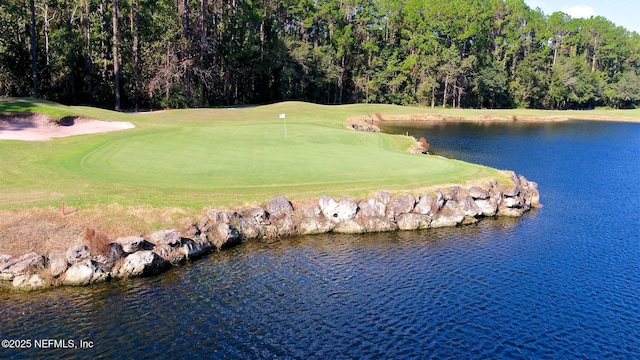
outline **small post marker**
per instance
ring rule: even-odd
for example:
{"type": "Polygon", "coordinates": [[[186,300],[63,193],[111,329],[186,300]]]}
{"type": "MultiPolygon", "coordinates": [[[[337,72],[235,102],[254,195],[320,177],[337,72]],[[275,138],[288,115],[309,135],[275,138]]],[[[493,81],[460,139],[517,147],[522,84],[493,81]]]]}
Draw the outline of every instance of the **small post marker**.
{"type": "Polygon", "coordinates": [[[61,211],[63,216],[65,216],[65,207],[64,200],[61,205],[61,211]]]}
{"type": "Polygon", "coordinates": [[[281,113],[279,116],[280,119],[283,119],[284,124],[284,128],[285,140],[287,139],[287,134],[286,121],[286,117],[285,113],[281,113]]]}

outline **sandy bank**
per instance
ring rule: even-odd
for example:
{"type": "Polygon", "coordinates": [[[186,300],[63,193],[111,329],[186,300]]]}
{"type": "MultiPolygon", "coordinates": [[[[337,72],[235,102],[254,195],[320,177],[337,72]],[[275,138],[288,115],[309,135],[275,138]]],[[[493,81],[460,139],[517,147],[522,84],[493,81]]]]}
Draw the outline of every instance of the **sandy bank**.
{"type": "Polygon", "coordinates": [[[59,137],[107,132],[134,128],[134,124],[127,122],[105,121],[75,117],[64,119],[63,125],[51,119],[49,116],[41,114],[18,115],[8,114],[0,114],[0,140],[44,141],[59,137]]]}

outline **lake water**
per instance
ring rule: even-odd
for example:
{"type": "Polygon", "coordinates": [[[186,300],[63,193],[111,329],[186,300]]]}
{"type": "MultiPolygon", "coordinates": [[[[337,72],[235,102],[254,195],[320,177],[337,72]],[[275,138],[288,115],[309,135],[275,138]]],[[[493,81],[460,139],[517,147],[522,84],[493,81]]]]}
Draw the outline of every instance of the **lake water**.
{"type": "Polygon", "coordinates": [[[546,124],[491,125],[460,124],[420,127],[414,124],[386,126],[385,131],[426,137],[434,153],[514,171],[538,183],[543,207],[517,219],[489,220],[459,228],[354,236],[329,234],[271,242],[253,241],[154,278],[136,279],[84,288],[62,288],[34,294],[0,293],[0,339],[31,340],[29,349],[0,349],[0,358],[234,358],[245,359],[286,358],[312,359],[341,358],[375,359],[390,358],[485,359],[633,359],[640,355],[640,124],[593,122],[566,122],[546,124]],[[66,349],[34,348],[38,346],[72,346],[66,349]]]}

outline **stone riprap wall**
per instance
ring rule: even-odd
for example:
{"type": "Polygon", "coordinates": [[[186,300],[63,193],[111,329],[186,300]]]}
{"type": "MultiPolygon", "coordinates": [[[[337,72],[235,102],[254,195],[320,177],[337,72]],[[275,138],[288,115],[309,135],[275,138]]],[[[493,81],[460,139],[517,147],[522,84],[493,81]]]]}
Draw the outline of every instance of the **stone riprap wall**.
{"type": "Polygon", "coordinates": [[[246,240],[262,238],[276,238],[294,235],[318,234],[331,232],[354,234],[402,230],[412,230],[454,226],[474,223],[485,217],[503,216],[518,217],[531,208],[540,206],[537,184],[512,173],[512,184],[508,185],[490,182],[480,186],[450,186],[417,196],[406,194],[393,196],[383,191],[377,193],[375,197],[358,201],[347,198],[336,200],[330,197],[321,197],[316,204],[295,209],[285,197],[281,196],[268,202],[265,207],[252,207],[235,210],[209,210],[206,219],[183,230],[165,230],[154,232],[145,238],[136,236],[122,237],[99,248],[90,241],[70,247],[66,253],[52,252],[46,256],[30,253],[17,258],[0,254],[0,281],[9,282],[16,288],[30,290],[62,285],[84,285],[131,277],[153,275],[220,249],[237,245],[246,240]]]}

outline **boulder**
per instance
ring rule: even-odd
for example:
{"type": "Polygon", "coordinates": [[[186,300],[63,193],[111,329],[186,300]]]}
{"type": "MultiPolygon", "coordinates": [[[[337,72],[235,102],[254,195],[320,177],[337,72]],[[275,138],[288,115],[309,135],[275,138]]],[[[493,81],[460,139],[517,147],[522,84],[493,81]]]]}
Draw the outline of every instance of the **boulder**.
{"type": "Polygon", "coordinates": [[[269,224],[268,215],[264,209],[260,207],[253,207],[251,208],[245,208],[240,210],[239,213],[242,218],[246,220],[254,222],[259,225],[265,225],[269,224]]]}
{"type": "Polygon", "coordinates": [[[238,230],[234,227],[228,223],[221,223],[216,226],[214,231],[209,234],[209,239],[214,247],[219,250],[226,247],[233,246],[240,244],[242,239],[242,236],[238,230]]]}
{"type": "Polygon", "coordinates": [[[47,283],[42,276],[37,274],[31,275],[19,275],[14,278],[12,284],[16,288],[27,290],[35,290],[42,289],[47,287],[47,283]]]}
{"type": "Polygon", "coordinates": [[[443,208],[444,205],[446,201],[444,195],[442,191],[438,190],[437,192],[436,190],[436,199],[437,207],[438,211],[443,208]]]}
{"type": "Polygon", "coordinates": [[[267,212],[272,216],[282,214],[293,214],[294,209],[291,203],[283,196],[280,196],[268,202],[266,208],[267,212]]]}
{"type": "Polygon", "coordinates": [[[447,201],[446,203],[440,211],[432,220],[430,227],[432,228],[447,227],[451,227],[461,223],[465,218],[465,216],[459,208],[457,202],[453,201],[447,201]]]}
{"type": "Polygon", "coordinates": [[[502,216],[511,217],[518,217],[522,216],[525,210],[522,208],[513,208],[501,206],[498,209],[498,215],[502,216]]]}
{"type": "Polygon", "coordinates": [[[115,243],[120,244],[122,249],[125,254],[129,254],[145,249],[147,242],[144,238],[137,236],[130,236],[126,237],[121,237],[116,239],[115,243]]]}
{"type": "Polygon", "coordinates": [[[431,222],[431,216],[423,215],[415,213],[406,213],[408,214],[403,214],[398,217],[397,221],[397,225],[400,230],[410,230],[425,229],[429,227],[431,222]]]}
{"type": "Polygon", "coordinates": [[[33,251],[24,255],[15,260],[17,261],[11,265],[3,270],[3,273],[7,273],[15,275],[19,275],[24,274],[33,269],[43,267],[44,263],[44,258],[33,251]]]}
{"type": "Polygon", "coordinates": [[[334,222],[327,219],[323,216],[319,206],[315,206],[313,207],[307,208],[300,211],[301,215],[301,219],[298,228],[298,232],[303,235],[320,234],[329,232],[333,230],[335,226],[334,222]]]}
{"type": "Polygon", "coordinates": [[[208,210],[207,213],[207,217],[214,223],[231,222],[238,219],[240,215],[236,211],[230,210],[208,210]]]}
{"type": "Polygon", "coordinates": [[[7,268],[15,263],[16,259],[15,260],[12,256],[5,254],[0,254],[0,272],[1,272],[6,268],[7,268]]]}
{"type": "Polygon", "coordinates": [[[296,223],[294,219],[293,213],[280,212],[270,216],[270,224],[265,226],[265,233],[268,238],[276,238],[290,235],[296,233],[296,223]]]}
{"type": "Polygon", "coordinates": [[[246,239],[251,239],[260,238],[264,236],[265,232],[264,225],[257,222],[255,218],[245,218],[243,217],[238,220],[238,229],[242,235],[246,239]]]}
{"type": "Polygon", "coordinates": [[[53,251],[48,254],[48,263],[47,268],[50,275],[55,278],[60,276],[66,271],[68,267],[68,263],[65,255],[58,252],[53,251]]]}
{"type": "Polygon", "coordinates": [[[483,215],[483,211],[475,202],[471,196],[465,196],[460,198],[459,196],[458,205],[460,209],[465,216],[471,217],[475,217],[483,215]]]}
{"type": "Polygon", "coordinates": [[[387,205],[391,200],[391,194],[385,191],[380,191],[376,193],[377,198],[384,204],[387,205]]]}
{"type": "Polygon", "coordinates": [[[438,204],[437,199],[430,195],[426,194],[421,196],[413,211],[418,214],[425,215],[431,215],[435,214],[438,210],[438,204]]]}
{"type": "Polygon", "coordinates": [[[170,230],[161,230],[150,234],[149,237],[150,242],[157,246],[158,245],[162,245],[179,246],[181,239],[180,232],[174,228],[170,230]]]}
{"type": "Polygon", "coordinates": [[[497,201],[494,199],[491,198],[487,199],[482,199],[474,200],[477,206],[481,209],[483,217],[484,216],[495,216],[497,212],[498,206],[497,201]]]}
{"type": "Polygon", "coordinates": [[[386,207],[385,203],[380,200],[370,198],[366,200],[361,201],[357,204],[359,209],[356,216],[358,218],[378,218],[385,217],[386,213],[386,207]]]}
{"type": "Polygon", "coordinates": [[[398,225],[393,221],[385,217],[363,217],[358,219],[358,221],[362,226],[366,232],[383,232],[394,231],[398,229],[398,225]]]}
{"type": "Polygon", "coordinates": [[[118,260],[122,258],[125,254],[121,245],[117,243],[110,243],[108,246],[108,250],[106,254],[98,254],[93,256],[92,259],[95,265],[101,269],[106,272],[110,272],[115,265],[118,260]]]}
{"type": "Polygon", "coordinates": [[[501,207],[516,208],[520,208],[524,206],[523,200],[521,197],[517,197],[505,196],[502,201],[501,206],[501,207]]]}
{"type": "Polygon", "coordinates": [[[212,246],[210,242],[197,239],[184,238],[181,240],[181,244],[176,251],[183,253],[186,259],[193,259],[201,257],[205,255],[211,251],[212,246]]]}
{"type": "Polygon", "coordinates": [[[81,286],[90,284],[92,283],[105,281],[109,278],[109,274],[97,266],[94,262],[89,259],[73,264],[61,277],[62,284],[67,285],[81,286]]]}
{"type": "Polygon", "coordinates": [[[519,195],[521,190],[520,186],[520,182],[518,178],[514,176],[512,177],[513,183],[514,184],[505,185],[507,184],[499,185],[500,189],[504,196],[509,197],[515,197],[519,195]]]}
{"type": "Polygon", "coordinates": [[[450,200],[457,200],[458,196],[461,192],[461,188],[458,186],[453,186],[449,188],[444,190],[443,195],[445,200],[449,201],[450,200]]]}
{"type": "Polygon", "coordinates": [[[392,198],[387,207],[387,216],[391,219],[398,219],[399,215],[406,214],[412,212],[416,204],[416,200],[413,195],[405,194],[392,198]]]}
{"type": "Polygon", "coordinates": [[[187,257],[183,251],[179,248],[175,248],[168,245],[161,245],[154,248],[153,252],[157,254],[169,264],[176,266],[182,264],[186,261],[187,257]]]}
{"type": "Polygon", "coordinates": [[[69,264],[74,264],[85,260],[90,258],[90,254],[89,250],[87,246],[83,244],[77,244],[69,247],[66,253],[66,259],[69,264]]]}
{"type": "Polygon", "coordinates": [[[346,198],[342,198],[340,202],[336,202],[333,198],[324,196],[319,199],[319,204],[321,211],[326,218],[336,223],[355,218],[357,212],[358,206],[357,202],[351,199],[346,198]]]}
{"type": "MultiPolygon", "coordinates": [[[[160,272],[166,268],[168,264],[163,258],[153,251],[149,250],[143,250],[131,254],[124,258],[124,260],[114,269],[114,273],[119,277],[143,276],[155,274],[160,272]]],[[[168,243],[161,245],[167,245],[172,246],[168,243]]]]}
{"type": "Polygon", "coordinates": [[[502,202],[503,196],[502,190],[500,185],[496,185],[489,190],[490,199],[495,201],[498,206],[502,202]]]}
{"type": "Polygon", "coordinates": [[[349,234],[360,234],[365,233],[365,228],[354,219],[345,219],[335,224],[335,226],[332,231],[336,233],[349,234]]]}
{"type": "MultiPolygon", "coordinates": [[[[527,189],[523,195],[525,202],[532,207],[539,207],[541,206],[540,201],[540,195],[536,185],[535,187],[530,186],[529,189],[527,189]]],[[[530,182],[529,184],[536,184],[531,182],[530,182]]]]}
{"type": "Polygon", "coordinates": [[[479,199],[484,200],[489,198],[489,193],[487,190],[483,189],[478,186],[472,186],[469,190],[469,196],[471,196],[475,201],[475,199],[479,199]]]}

